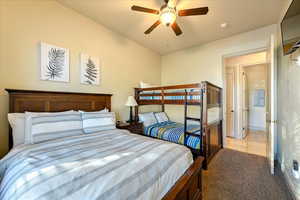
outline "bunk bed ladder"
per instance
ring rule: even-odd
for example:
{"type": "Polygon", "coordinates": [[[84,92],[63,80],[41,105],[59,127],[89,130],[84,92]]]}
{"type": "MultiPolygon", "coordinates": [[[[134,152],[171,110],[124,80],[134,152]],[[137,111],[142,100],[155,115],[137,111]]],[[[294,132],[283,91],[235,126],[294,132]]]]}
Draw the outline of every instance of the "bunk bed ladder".
{"type": "Polygon", "coordinates": [[[200,114],[199,118],[188,117],[188,105],[189,105],[187,97],[188,97],[188,92],[185,88],[185,95],[184,112],[184,145],[187,146],[187,137],[190,136],[200,137],[200,148],[199,153],[203,152],[202,149],[203,151],[202,127],[202,117],[203,111],[202,107],[203,97],[203,92],[201,87],[200,98],[200,114]],[[194,132],[189,132],[187,129],[187,122],[190,121],[195,121],[199,122],[199,126],[200,126],[199,130],[198,130],[194,132]],[[195,133],[199,131],[200,131],[200,134],[197,134],[195,133]]]}

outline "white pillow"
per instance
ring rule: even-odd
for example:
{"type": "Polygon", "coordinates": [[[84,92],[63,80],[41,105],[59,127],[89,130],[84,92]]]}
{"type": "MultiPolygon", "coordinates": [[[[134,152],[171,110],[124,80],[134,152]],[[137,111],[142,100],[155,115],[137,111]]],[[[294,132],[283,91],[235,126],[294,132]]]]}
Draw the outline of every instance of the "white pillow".
{"type": "Polygon", "coordinates": [[[82,126],[81,113],[77,112],[57,113],[45,114],[30,113],[26,112],[25,115],[25,144],[33,144],[60,138],[73,136],[83,134],[82,126]]]}
{"type": "Polygon", "coordinates": [[[84,133],[86,133],[86,134],[99,132],[105,130],[109,130],[116,129],[116,120],[115,113],[113,112],[83,112],[81,114],[83,129],[84,133]]]}
{"type": "Polygon", "coordinates": [[[157,123],[157,118],[156,120],[155,116],[153,112],[148,112],[150,113],[143,113],[139,114],[139,119],[142,123],[143,121],[144,126],[147,127],[149,126],[157,123]]]}
{"type": "Polygon", "coordinates": [[[13,143],[13,147],[16,147],[17,145],[24,144],[25,134],[25,114],[23,113],[9,113],[8,116],[8,120],[12,129],[13,143]]]}
{"type": "Polygon", "coordinates": [[[158,112],[154,114],[158,122],[159,123],[165,122],[170,120],[169,119],[166,113],[164,112],[158,112]]]}
{"type": "MultiPolygon", "coordinates": [[[[25,142],[25,113],[8,113],[8,120],[12,129],[13,141],[13,147],[16,147],[17,145],[24,144],[25,142]]],[[[28,113],[44,115],[55,114],[57,113],[39,112],[28,112],[28,113]]],[[[56,112],[59,113],[64,113],[75,112],[71,110],[70,111],[60,112],[56,112]]]]}

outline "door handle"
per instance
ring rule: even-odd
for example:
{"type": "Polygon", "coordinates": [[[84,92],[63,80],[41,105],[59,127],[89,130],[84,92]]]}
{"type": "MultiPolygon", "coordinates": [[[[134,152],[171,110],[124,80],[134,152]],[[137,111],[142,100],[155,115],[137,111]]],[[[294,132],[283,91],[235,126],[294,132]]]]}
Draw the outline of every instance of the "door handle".
{"type": "Polygon", "coordinates": [[[234,111],[235,110],[231,110],[232,114],[234,111]]]}

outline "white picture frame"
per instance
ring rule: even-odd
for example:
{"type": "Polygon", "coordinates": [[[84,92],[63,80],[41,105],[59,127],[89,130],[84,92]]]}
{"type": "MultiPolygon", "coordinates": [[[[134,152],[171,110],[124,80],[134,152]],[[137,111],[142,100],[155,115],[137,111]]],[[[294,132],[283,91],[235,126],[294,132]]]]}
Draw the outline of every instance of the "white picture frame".
{"type": "Polygon", "coordinates": [[[40,74],[40,78],[41,80],[50,81],[69,82],[69,49],[64,48],[42,42],[41,43],[41,57],[40,74]]]}
{"type": "Polygon", "coordinates": [[[100,63],[99,58],[89,56],[88,54],[82,53],[81,52],[80,58],[81,76],[80,74],[81,84],[92,85],[99,85],[100,83],[100,74],[101,76],[100,67],[100,63]]]}

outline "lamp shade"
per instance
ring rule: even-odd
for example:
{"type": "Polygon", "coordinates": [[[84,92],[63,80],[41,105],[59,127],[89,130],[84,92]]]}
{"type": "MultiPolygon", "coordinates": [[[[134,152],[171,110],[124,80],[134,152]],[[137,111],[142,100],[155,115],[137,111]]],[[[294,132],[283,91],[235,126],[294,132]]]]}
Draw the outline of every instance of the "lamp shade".
{"type": "Polygon", "coordinates": [[[129,96],[125,105],[128,106],[137,106],[138,105],[134,97],[133,96],[129,96]]]}

